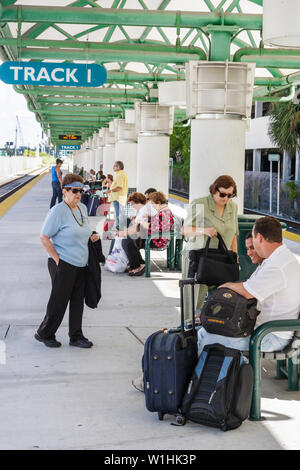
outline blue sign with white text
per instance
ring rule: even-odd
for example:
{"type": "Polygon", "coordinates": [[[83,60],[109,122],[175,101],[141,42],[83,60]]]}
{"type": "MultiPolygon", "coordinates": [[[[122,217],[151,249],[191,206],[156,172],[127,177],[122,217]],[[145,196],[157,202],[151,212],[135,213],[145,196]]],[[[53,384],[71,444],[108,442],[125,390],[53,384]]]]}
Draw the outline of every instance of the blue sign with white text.
{"type": "Polygon", "coordinates": [[[97,87],[105,83],[107,76],[106,68],[98,64],[55,63],[39,62],[6,61],[0,67],[0,79],[7,84],[34,85],[63,86],[90,87],[97,87]]]}
{"type": "Polygon", "coordinates": [[[80,150],[81,149],[81,145],[73,145],[69,144],[71,145],[61,145],[59,146],[59,150],[63,150],[70,151],[80,150]]]}

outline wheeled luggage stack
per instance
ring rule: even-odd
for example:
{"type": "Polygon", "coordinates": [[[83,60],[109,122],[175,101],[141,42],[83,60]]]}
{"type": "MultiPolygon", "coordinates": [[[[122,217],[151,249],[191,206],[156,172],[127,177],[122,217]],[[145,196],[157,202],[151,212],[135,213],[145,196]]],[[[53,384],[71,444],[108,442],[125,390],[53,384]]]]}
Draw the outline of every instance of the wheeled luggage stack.
{"type": "Polygon", "coordinates": [[[147,409],[152,412],[157,412],[160,420],[167,414],[176,415],[176,422],[171,424],[184,425],[188,419],[200,424],[218,428],[225,431],[239,427],[250,413],[253,385],[253,373],[252,366],[246,362],[241,351],[218,344],[205,345],[198,360],[197,349],[197,333],[195,327],[194,279],[179,281],[181,302],[181,327],[176,329],[158,331],[149,336],[145,344],[143,362],[145,400],[147,409]],[[192,289],[193,316],[191,329],[185,329],[184,319],[183,292],[184,287],[189,285],[192,289]]]}
{"type": "Polygon", "coordinates": [[[184,286],[190,285],[192,289],[193,305],[194,303],[194,280],[183,280],[179,282],[181,298],[181,324],[180,328],[172,330],[161,330],[156,332],[149,336],[145,344],[143,361],[144,383],[146,406],[149,411],[158,412],[159,419],[162,420],[165,414],[177,414],[182,400],[197,361],[197,336],[195,328],[195,316],[193,313],[193,320],[191,329],[186,330],[184,324],[183,295],[184,286]]]}

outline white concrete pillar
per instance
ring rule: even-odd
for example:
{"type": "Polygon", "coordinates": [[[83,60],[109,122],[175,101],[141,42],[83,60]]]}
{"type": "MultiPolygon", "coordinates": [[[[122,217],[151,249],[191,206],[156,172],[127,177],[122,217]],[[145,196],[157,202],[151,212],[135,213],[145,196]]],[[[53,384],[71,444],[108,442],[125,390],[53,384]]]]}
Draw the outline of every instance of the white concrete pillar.
{"type": "Polygon", "coordinates": [[[114,174],[113,166],[115,161],[115,146],[113,145],[107,145],[103,147],[103,173],[106,177],[107,175],[108,174],[114,174]]]}
{"type": "Polygon", "coordinates": [[[100,167],[102,163],[103,165],[103,147],[101,146],[96,149],[95,164],[95,168],[96,174],[99,170],[100,172],[100,167]]]}
{"type": "Polygon", "coordinates": [[[286,151],[284,151],[283,154],[283,168],[282,179],[286,181],[291,179],[291,175],[292,169],[291,165],[292,161],[291,155],[286,151]]]}
{"type": "Polygon", "coordinates": [[[258,118],[263,116],[263,104],[262,102],[256,101],[255,104],[255,118],[258,118]]]}
{"type": "Polygon", "coordinates": [[[136,191],[137,185],[137,150],[138,144],[135,142],[128,142],[122,141],[124,142],[116,142],[115,147],[115,161],[122,161],[124,165],[124,170],[127,175],[128,179],[128,188],[132,190],[136,191]]]}
{"type": "Polygon", "coordinates": [[[137,191],[144,193],[149,187],[153,187],[162,192],[168,197],[169,167],[169,152],[170,144],[168,135],[155,135],[149,136],[141,134],[138,137],[138,147],[137,158],[138,162],[137,171],[137,191]]]}
{"type": "Polygon", "coordinates": [[[253,171],[257,171],[260,172],[261,170],[261,150],[259,149],[254,149],[253,152],[253,171]]]}
{"type": "Polygon", "coordinates": [[[244,188],[245,143],[246,122],[241,119],[224,118],[220,116],[219,120],[214,118],[210,119],[205,118],[193,119],[191,122],[191,147],[190,170],[190,201],[196,198],[203,197],[209,194],[209,187],[217,177],[224,174],[229,175],[234,179],[237,185],[238,198],[234,200],[238,203],[238,213],[243,214],[244,188]]]}
{"type": "Polygon", "coordinates": [[[95,170],[95,155],[96,157],[95,153],[96,153],[95,149],[91,149],[89,152],[89,165],[90,165],[88,169],[88,173],[91,169],[95,170]]]}

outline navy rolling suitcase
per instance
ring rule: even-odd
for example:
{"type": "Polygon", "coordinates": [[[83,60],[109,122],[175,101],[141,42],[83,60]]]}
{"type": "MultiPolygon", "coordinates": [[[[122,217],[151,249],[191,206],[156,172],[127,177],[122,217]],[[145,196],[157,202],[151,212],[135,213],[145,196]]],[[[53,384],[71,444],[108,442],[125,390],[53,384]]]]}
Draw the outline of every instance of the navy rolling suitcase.
{"type": "Polygon", "coordinates": [[[96,212],[100,202],[99,198],[97,196],[91,195],[89,198],[87,207],[88,215],[91,216],[96,216],[96,212]]]}
{"type": "Polygon", "coordinates": [[[90,193],[86,192],[82,194],[81,198],[81,202],[87,206],[88,206],[89,199],[90,197],[90,193]]]}
{"type": "Polygon", "coordinates": [[[149,411],[158,412],[159,420],[163,419],[164,414],[177,414],[182,400],[197,361],[197,334],[195,328],[195,315],[193,315],[192,329],[185,330],[184,323],[183,300],[183,291],[184,285],[191,285],[194,300],[194,281],[189,279],[184,281],[179,281],[181,297],[181,327],[173,330],[161,330],[156,332],[149,336],[145,344],[143,361],[144,381],[144,386],[146,406],[149,411]]]}

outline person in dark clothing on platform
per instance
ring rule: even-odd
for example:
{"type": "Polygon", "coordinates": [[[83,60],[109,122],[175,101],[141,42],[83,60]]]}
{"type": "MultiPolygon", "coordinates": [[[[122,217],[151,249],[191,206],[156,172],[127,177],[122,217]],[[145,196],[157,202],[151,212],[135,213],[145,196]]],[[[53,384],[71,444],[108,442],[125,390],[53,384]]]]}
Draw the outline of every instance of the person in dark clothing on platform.
{"type": "Polygon", "coordinates": [[[52,190],[53,192],[50,204],[50,210],[56,203],[56,199],[58,199],[58,203],[62,202],[62,191],[61,187],[62,183],[62,174],[61,167],[63,163],[63,161],[59,159],[56,159],[56,166],[51,167],[51,172],[52,190]]]}
{"type": "Polygon", "coordinates": [[[64,201],[52,208],[48,213],[41,232],[40,239],[49,256],[48,261],[48,267],[52,283],[52,289],[47,307],[46,316],[35,334],[35,338],[49,347],[60,347],[61,343],[56,340],[55,335],[63,319],[68,304],[69,302],[69,329],[70,345],[82,348],[91,348],[94,344],[84,337],[82,330],[82,322],[84,302],[84,295],[86,276],[86,269],[89,254],[88,245],[89,240],[96,243],[99,239],[99,234],[93,233],[89,225],[86,206],[80,202],[84,184],[81,176],[74,174],[67,174],[62,181],[62,189],[64,201]]]}
{"type": "MultiPolygon", "coordinates": [[[[141,256],[140,249],[144,247],[145,243],[146,231],[142,232],[139,221],[138,223],[136,217],[131,224],[126,230],[120,231],[118,232],[118,236],[123,237],[127,237],[122,240],[122,246],[128,258],[129,264],[128,276],[141,276],[145,271],[145,262],[141,256]]],[[[145,196],[141,193],[135,192],[128,197],[128,202],[137,212],[137,216],[141,209],[145,206],[147,201],[145,196]]]]}

